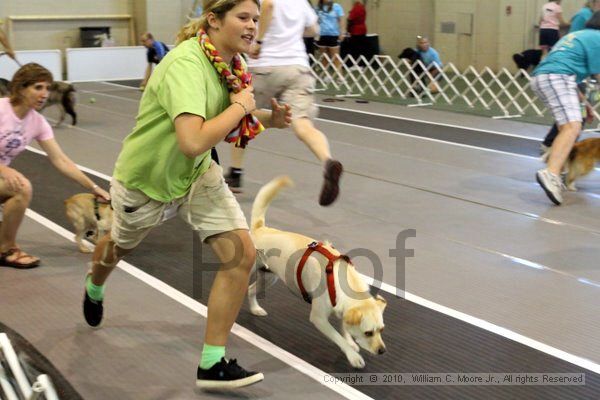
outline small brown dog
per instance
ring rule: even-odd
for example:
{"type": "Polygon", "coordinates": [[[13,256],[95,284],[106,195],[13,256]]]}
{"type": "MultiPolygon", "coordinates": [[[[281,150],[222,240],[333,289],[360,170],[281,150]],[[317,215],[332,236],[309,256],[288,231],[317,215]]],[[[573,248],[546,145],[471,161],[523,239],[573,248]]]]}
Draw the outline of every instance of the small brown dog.
{"type": "Polygon", "coordinates": [[[577,191],[574,181],[588,174],[593,170],[596,163],[600,161],[600,138],[589,138],[576,143],[570,153],[565,168],[567,173],[566,182],[567,189],[571,191],[577,191]]]}
{"type": "Polygon", "coordinates": [[[98,239],[110,231],[112,223],[112,210],[110,204],[99,201],[95,195],[90,193],[81,193],[68,198],[65,202],[66,215],[73,225],[75,229],[75,239],[80,251],[86,253],[92,252],[92,250],[85,246],[82,240],[85,237],[89,238],[95,244],[98,239]]]}

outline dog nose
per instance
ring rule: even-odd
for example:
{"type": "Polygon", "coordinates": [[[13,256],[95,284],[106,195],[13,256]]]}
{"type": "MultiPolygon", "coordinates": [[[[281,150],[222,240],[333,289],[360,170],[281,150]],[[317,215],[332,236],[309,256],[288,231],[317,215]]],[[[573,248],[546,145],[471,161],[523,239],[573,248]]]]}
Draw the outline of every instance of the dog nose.
{"type": "Polygon", "coordinates": [[[385,353],[386,352],[386,348],[384,347],[380,347],[378,350],[378,354],[381,355],[385,353]]]}

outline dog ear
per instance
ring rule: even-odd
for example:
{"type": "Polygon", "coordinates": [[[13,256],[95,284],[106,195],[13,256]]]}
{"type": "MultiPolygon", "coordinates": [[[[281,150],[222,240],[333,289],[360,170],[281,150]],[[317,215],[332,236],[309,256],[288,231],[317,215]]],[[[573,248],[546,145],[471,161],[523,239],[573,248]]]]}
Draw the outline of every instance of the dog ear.
{"type": "Polygon", "coordinates": [[[358,307],[356,307],[349,309],[344,315],[344,322],[348,325],[359,325],[361,321],[362,317],[362,313],[358,307]]]}
{"type": "Polygon", "coordinates": [[[387,305],[387,302],[382,296],[378,295],[377,294],[376,299],[375,299],[382,312],[383,312],[387,305]]]}

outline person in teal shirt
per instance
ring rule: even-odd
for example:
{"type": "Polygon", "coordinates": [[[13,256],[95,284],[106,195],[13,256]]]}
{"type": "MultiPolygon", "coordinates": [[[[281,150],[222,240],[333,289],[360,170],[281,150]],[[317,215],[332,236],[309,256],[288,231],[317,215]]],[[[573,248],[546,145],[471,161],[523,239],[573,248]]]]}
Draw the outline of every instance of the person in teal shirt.
{"type": "Polygon", "coordinates": [[[585,6],[582,8],[572,17],[569,32],[570,33],[585,29],[585,25],[587,21],[591,18],[594,12],[600,10],[600,0],[592,0],[587,2],[585,6]]]}
{"type": "Polygon", "coordinates": [[[581,95],[576,85],[589,76],[600,74],[600,11],[596,11],[586,25],[586,29],[568,34],[557,43],[549,54],[534,71],[531,86],[535,93],[545,104],[551,112],[560,131],[553,144],[547,163],[547,168],[539,170],[536,175],[536,179],[552,202],[558,205],[562,204],[562,196],[563,186],[560,176],[563,166],[581,130],[582,124],[582,115],[580,105],[581,95]]]}
{"type": "Polygon", "coordinates": [[[208,302],[208,314],[202,355],[197,371],[197,386],[206,389],[224,389],[245,386],[263,380],[263,374],[245,370],[234,360],[225,360],[225,348],[228,336],[243,302],[256,253],[245,218],[238,203],[224,181],[221,168],[210,159],[211,148],[227,137],[239,137],[237,133],[242,120],[255,133],[260,121],[265,127],[286,128],[291,122],[290,108],[274,102],[272,111],[257,111],[251,84],[240,54],[248,52],[256,34],[260,0],[206,0],[201,19],[192,21],[179,32],[177,46],[165,56],[152,75],[142,97],[135,127],[125,140],[114,169],[111,192],[114,219],[111,232],[99,241],[94,252],[91,271],[86,278],[83,308],[85,320],[91,326],[98,326],[102,322],[105,281],[121,258],[138,246],[151,229],[175,214],[185,220],[212,249],[222,264],[213,283],[208,302]]]}
{"type": "MultiPolygon", "coordinates": [[[[319,55],[327,54],[334,62],[335,68],[338,74],[341,73],[341,63],[339,59],[340,45],[346,34],[346,22],[344,18],[344,11],[341,5],[331,0],[319,0],[316,10],[318,18],[319,27],[320,31],[319,38],[315,45],[319,48],[319,55]]],[[[322,61],[326,68],[328,63],[322,61]]]]}

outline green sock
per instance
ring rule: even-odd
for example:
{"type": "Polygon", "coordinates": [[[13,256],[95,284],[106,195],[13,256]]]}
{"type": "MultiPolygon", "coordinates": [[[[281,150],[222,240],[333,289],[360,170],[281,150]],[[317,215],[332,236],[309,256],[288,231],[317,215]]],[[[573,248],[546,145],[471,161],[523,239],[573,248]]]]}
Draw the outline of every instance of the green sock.
{"type": "Polygon", "coordinates": [[[208,344],[204,344],[202,352],[200,364],[200,368],[205,369],[205,370],[209,369],[220,361],[225,355],[225,346],[213,346],[208,344]]]}
{"type": "Polygon", "coordinates": [[[89,276],[86,279],[86,290],[89,297],[93,300],[98,301],[102,301],[104,297],[104,295],[105,285],[98,286],[93,284],[91,279],[91,275],[87,275],[89,276]]]}

